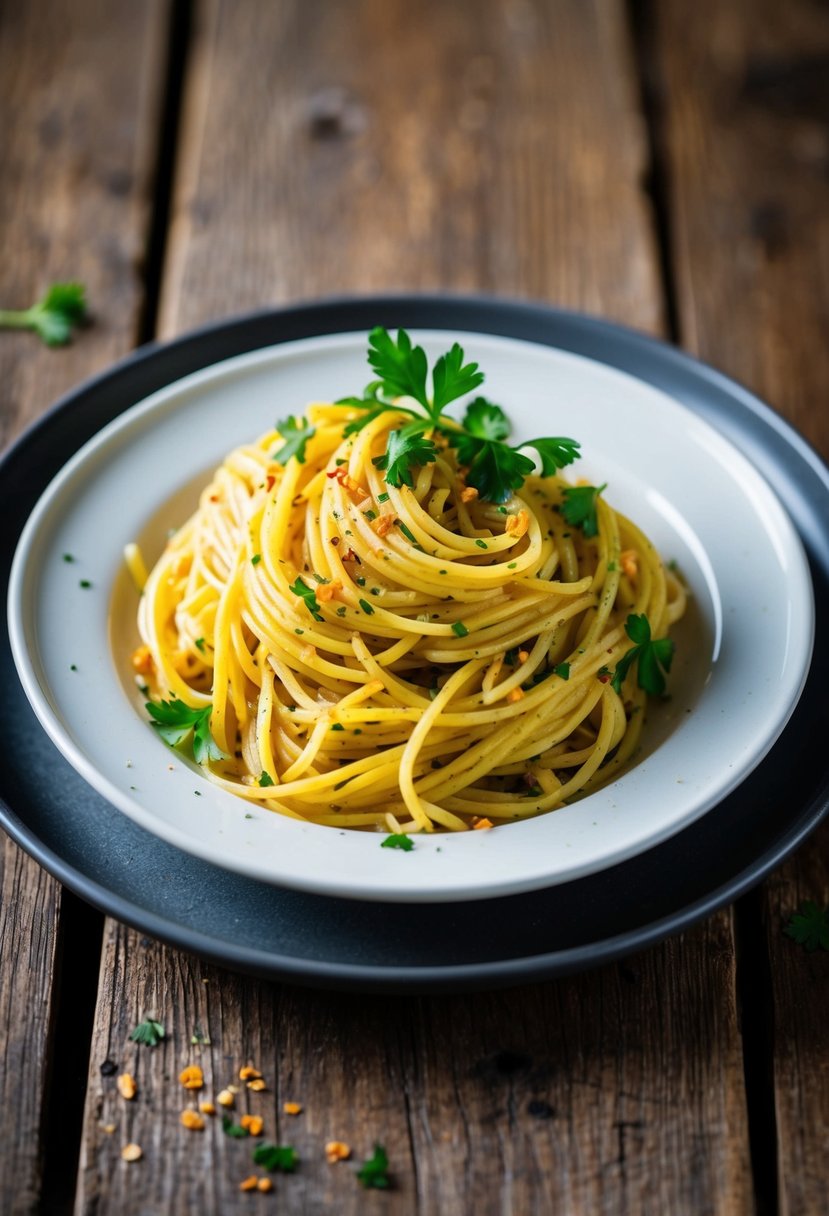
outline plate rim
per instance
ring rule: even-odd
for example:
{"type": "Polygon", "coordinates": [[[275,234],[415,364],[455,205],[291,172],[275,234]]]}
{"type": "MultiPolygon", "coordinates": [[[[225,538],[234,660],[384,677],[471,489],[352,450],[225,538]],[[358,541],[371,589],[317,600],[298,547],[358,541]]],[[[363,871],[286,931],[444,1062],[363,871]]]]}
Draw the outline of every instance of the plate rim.
{"type": "MultiPolygon", "coordinates": [[[[2,799],[2,820],[13,839],[69,888],[111,914],[172,944],[254,972],[325,984],[337,983],[366,986],[366,982],[437,987],[519,982],[572,971],[638,950],[682,929],[734,899],[758,882],[800,844],[827,813],[825,785],[808,804],[800,805],[780,838],[728,881],[687,906],[639,928],[583,945],[547,953],[475,964],[451,964],[432,968],[336,964],[269,953],[263,958],[249,950],[162,919],[99,884],[67,864],[34,834],[2,799]]],[[[461,313],[448,320],[432,321],[432,328],[456,328],[543,341],[519,331],[505,333],[498,319],[507,317],[520,327],[527,318],[537,325],[558,323],[588,336],[602,335],[612,339],[610,350],[590,357],[628,371],[628,367],[609,356],[615,343],[656,356],[745,406],[751,414],[776,433],[799,460],[808,462],[829,495],[829,471],[816,451],[793,426],[743,385],[669,343],[607,320],[537,302],[493,297],[433,293],[344,297],[260,310],[207,324],[164,344],[148,343],[68,392],[18,437],[0,460],[0,471],[5,471],[68,405],[158,359],[171,361],[190,345],[197,346],[220,334],[227,341],[263,326],[299,325],[311,333],[353,332],[365,327],[359,313],[430,308],[461,313]],[[347,326],[338,314],[344,311],[353,317],[347,326]]],[[[277,345],[303,334],[270,332],[266,344],[277,345]]],[[[193,371],[230,356],[218,356],[188,366],[193,371]]],[[[256,349],[264,343],[254,340],[231,353],[256,349]]],[[[793,519],[809,556],[813,548],[793,519]]],[[[573,351],[559,340],[544,343],[573,351]]],[[[632,373],[653,384],[658,382],[640,373],[632,373]]],[[[411,326],[427,323],[406,320],[411,326]]]]}

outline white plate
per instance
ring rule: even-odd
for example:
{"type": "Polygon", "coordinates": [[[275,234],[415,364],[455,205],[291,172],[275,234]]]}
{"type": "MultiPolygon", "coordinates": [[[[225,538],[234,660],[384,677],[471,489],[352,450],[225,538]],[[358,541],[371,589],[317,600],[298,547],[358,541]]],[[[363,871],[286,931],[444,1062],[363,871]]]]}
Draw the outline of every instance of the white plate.
{"type": "Polygon", "coordinates": [[[22,683],[42,724],[68,760],[109,802],[155,834],[194,855],[257,879],[323,894],[375,900],[434,901],[479,899],[541,888],[606,868],[658,843],[716,806],[766,755],[792,713],[808,672],[814,629],[813,595],[805,555],[791,521],[759,474],[732,445],[678,402],[629,375],[576,355],[517,340],[465,333],[414,331],[432,358],[457,339],[487,374],[485,392],[506,407],[518,439],[541,433],[570,434],[583,444],[576,475],[608,483],[607,499],[641,525],[666,559],[676,559],[692,591],[690,611],[674,632],[679,647],[669,685],[672,699],[652,709],[639,763],[605,790],[540,818],[487,832],[418,837],[411,853],[380,849],[377,834],[305,825],[256,808],[218,789],[161,741],[148,724],[131,670],[136,598],[122,564],[123,545],[137,539],[151,561],[194,506],[199,488],[228,451],[316,401],[356,391],[369,379],[365,335],[345,334],[288,343],[226,361],[175,383],[125,412],[77,453],[45,491],[20,538],[9,585],[9,623],[13,654],[22,683]]]}

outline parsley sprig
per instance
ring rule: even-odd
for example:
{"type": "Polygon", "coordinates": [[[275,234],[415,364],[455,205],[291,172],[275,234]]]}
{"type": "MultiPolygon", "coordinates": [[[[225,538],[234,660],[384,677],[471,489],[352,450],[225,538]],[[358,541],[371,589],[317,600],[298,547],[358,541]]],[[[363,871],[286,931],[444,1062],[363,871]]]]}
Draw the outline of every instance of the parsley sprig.
{"type": "Polygon", "coordinates": [[[663,671],[669,672],[675,648],[673,640],[666,638],[652,640],[649,620],[645,614],[629,614],[625,624],[626,634],[634,644],[617,663],[610,685],[620,695],[622,684],[634,662],[637,664],[637,685],[650,695],[663,695],[666,683],[663,671]]]}
{"type": "Polygon", "coordinates": [[[145,707],[153,720],[151,724],[170,746],[178,747],[192,735],[193,755],[198,764],[203,765],[208,762],[227,758],[212,736],[210,728],[211,705],[199,710],[193,709],[177,698],[168,701],[146,702],[145,707]]]}
{"type": "Polygon", "coordinates": [[[813,952],[820,947],[829,951],[829,907],[821,908],[815,901],[807,900],[801,904],[798,912],[794,914],[783,930],[785,934],[804,947],[809,952],[813,952]]]}
{"type": "Polygon", "coordinates": [[[413,485],[413,471],[437,459],[438,451],[433,435],[438,430],[447,442],[456,448],[459,462],[467,467],[466,482],[477,489],[481,497],[497,503],[505,502],[536,467],[535,459],[519,449],[532,448],[536,453],[545,477],[575,460],[579,454],[579,443],[567,438],[538,438],[514,447],[505,442],[511,431],[509,420],[499,405],[479,396],[467,408],[461,424],[443,414],[448,404],[478,388],[485,378],[475,362],[466,362],[463,348],[457,343],[437,359],[432,370],[431,398],[428,389],[429,364],[423,348],[414,344],[405,329],[398,330],[396,340],[383,327],[376,327],[369,335],[368,361],[377,378],[367,386],[362,397],[344,397],[336,404],[362,408],[366,413],[346,425],[345,432],[351,435],[389,409],[412,416],[413,421],[390,433],[386,453],[374,460],[391,486],[413,485]],[[397,401],[401,396],[416,402],[418,409],[397,401]]]}
{"type": "Polygon", "coordinates": [[[64,345],[69,342],[73,328],[81,323],[86,317],[85,287],[78,282],[52,284],[39,302],[24,310],[0,310],[0,327],[34,330],[48,347],[64,345]]]}

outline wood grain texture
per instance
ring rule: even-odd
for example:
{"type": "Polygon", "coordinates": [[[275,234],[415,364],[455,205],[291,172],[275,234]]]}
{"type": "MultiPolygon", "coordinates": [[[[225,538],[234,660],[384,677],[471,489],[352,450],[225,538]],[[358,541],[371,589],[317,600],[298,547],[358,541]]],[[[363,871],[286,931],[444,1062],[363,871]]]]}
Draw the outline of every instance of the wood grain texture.
{"type": "MultiPolygon", "coordinates": [[[[236,1189],[250,1169],[248,1145],[228,1139],[214,1121],[197,1133],[178,1124],[185,1096],[175,1077],[190,1060],[202,1062],[211,1096],[247,1061],[264,1071],[270,1092],[242,1098],[265,1117],[265,1137],[294,1143],[303,1161],[295,1176],[276,1178],[277,1201],[289,1212],[490,1213],[537,1212],[748,1213],[752,1206],[730,916],[724,912],[677,941],[589,976],[504,993],[413,999],[310,993],[227,975],[108,922],[94,1038],[77,1213],[247,1211],[253,1199],[236,1189]],[[389,1154],[396,1187],[387,1196],[360,1189],[352,1164],[327,1165],[323,1144],[331,1137],[348,1141],[358,1162],[381,1140],[389,1154]],[[155,1051],[127,1045],[127,1033],[151,1010],[163,1019],[169,1039],[155,1051]],[[127,1105],[99,1067],[107,1058],[136,1074],[139,1095],[127,1105]],[[127,1139],[141,1144],[144,1160],[129,1166],[118,1157],[127,1139]],[[209,1032],[210,1047],[190,1045],[196,1022],[209,1032]],[[304,1103],[297,1119],[281,1113],[286,1098],[304,1103]]],[[[649,203],[642,190],[645,146],[623,7],[620,3],[422,3],[323,3],[307,5],[204,2],[197,9],[161,313],[164,335],[233,310],[317,294],[437,287],[533,295],[658,329],[662,314],[649,203]]]]}
{"type": "Polygon", "coordinates": [[[205,0],[199,10],[187,95],[168,268],[162,300],[161,332],[168,335],[213,316],[295,298],[372,291],[440,289],[534,296],[618,318],[645,329],[659,328],[661,310],[648,209],[640,188],[647,154],[620,2],[560,0],[553,4],[514,0],[392,2],[324,0],[311,10],[297,0],[269,4],[205,0]]]}
{"type": "MultiPolygon", "coordinates": [[[[160,1],[139,6],[119,0],[105,6],[92,0],[39,0],[32,4],[0,3],[0,180],[3,184],[0,212],[0,302],[7,307],[28,307],[52,280],[79,279],[87,285],[95,321],[71,347],[59,351],[43,349],[35,335],[0,332],[0,447],[10,440],[67,389],[129,350],[136,334],[141,303],[140,260],[146,234],[157,101],[166,8],[160,1]]],[[[0,854],[0,1212],[34,1212],[43,1183],[43,1137],[48,1113],[42,1109],[51,1071],[56,1011],[56,948],[62,903],[59,886],[5,837],[0,854]]]]}
{"type": "Polygon", "coordinates": [[[3,204],[0,210],[0,299],[4,308],[28,307],[52,281],[83,280],[95,324],[68,348],[48,351],[29,333],[0,333],[0,446],[43,411],[62,393],[129,350],[136,340],[142,297],[142,261],[146,243],[167,18],[167,0],[137,5],[121,0],[105,5],[98,0],[41,0],[27,5],[5,0],[0,6],[0,179],[3,183],[3,204]]]}
{"type": "Polygon", "coordinates": [[[658,43],[658,73],[664,101],[663,152],[668,168],[672,246],[683,344],[755,389],[800,429],[825,456],[829,455],[829,360],[825,338],[829,324],[829,11],[809,0],[794,0],[782,5],[770,0],[737,0],[725,5],[708,0],[693,9],[677,0],[653,6],[658,43]]]}
{"type": "Polygon", "coordinates": [[[373,997],[311,992],[257,983],[170,952],[115,924],[108,925],[92,1054],[79,1212],[236,1212],[251,1202],[237,1187],[249,1173],[265,1174],[250,1161],[253,1141],[229,1139],[218,1118],[207,1117],[204,1131],[188,1131],[179,1122],[182,1109],[234,1082],[241,1087],[234,1118],[247,1111],[264,1116],[264,1139],[294,1146],[302,1160],[295,1174],[273,1178],[279,1206],[296,1213],[515,1213],[532,1211],[679,1213],[752,1211],[734,1006],[725,995],[733,988],[733,953],[728,917],[716,917],[684,939],[584,977],[503,992],[437,998],[373,997]],[[362,1190],[354,1173],[379,1140],[388,1151],[394,1189],[384,1196],[362,1190]],[[128,1043],[129,1032],[148,1013],[162,1020],[169,1038],[155,1050],[128,1043]],[[187,1094],[176,1078],[192,1062],[202,1066],[206,1086],[201,1094],[187,1094]],[[269,1090],[252,1095],[237,1078],[246,1063],[262,1070],[269,1090]],[[332,1138],[352,1146],[353,1161],[328,1165],[323,1147],[332,1138]],[[129,1103],[117,1094],[117,1072],[135,1076],[139,1094],[129,1103]],[[125,1164],[119,1154],[126,1143],[140,1144],[142,1162],[125,1164]],[[208,1034],[210,1045],[190,1044],[196,1026],[208,1034]],[[299,1117],[283,1113],[286,1100],[303,1105],[299,1117]],[[118,1066],[116,1074],[101,1076],[106,1060],[118,1066]]]}
{"type": "MultiPolygon", "coordinates": [[[[693,7],[674,0],[657,8],[658,68],[664,91],[663,138],[669,174],[673,251],[682,339],[691,349],[747,383],[790,419],[825,458],[829,456],[829,175],[829,10],[806,0],[784,4],[744,0],[724,6],[710,0],[693,7]]],[[[807,955],[781,932],[803,898],[829,906],[829,831],[824,826],[765,887],[765,926],[774,1000],[774,1074],[780,1211],[791,1216],[825,1211],[829,1122],[829,1033],[824,1013],[829,995],[829,975],[825,954],[807,955]]],[[[815,723],[816,741],[827,723],[815,723]]]]}
{"type": "Polygon", "coordinates": [[[0,1082],[0,1210],[13,1216],[34,1211],[41,1188],[43,1099],[48,1071],[54,1007],[52,1002],[60,887],[5,836],[0,839],[0,959],[0,1082]]]}

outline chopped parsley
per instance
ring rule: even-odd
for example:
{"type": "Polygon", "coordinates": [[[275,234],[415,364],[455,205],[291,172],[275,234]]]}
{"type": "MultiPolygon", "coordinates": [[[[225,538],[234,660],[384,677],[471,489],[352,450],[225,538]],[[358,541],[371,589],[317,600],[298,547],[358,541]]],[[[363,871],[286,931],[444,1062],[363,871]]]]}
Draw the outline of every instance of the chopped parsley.
{"type": "Polygon", "coordinates": [[[299,1156],[293,1147],[286,1145],[277,1145],[263,1142],[254,1149],[252,1156],[254,1163],[272,1172],[282,1172],[289,1173],[294,1171],[299,1163],[299,1156]]]}
{"type": "Polygon", "coordinates": [[[269,787],[274,786],[275,782],[268,772],[262,769],[258,782],[260,787],[269,787]]]}
{"type": "Polygon", "coordinates": [[[408,835],[400,833],[394,833],[387,836],[381,843],[380,847],[399,849],[406,852],[411,851],[414,847],[414,843],[408,835]]]}
{"type": "Polygon", "coordinates": [[[86,579],[81,579],[79,582],[79,586],[83,589],[87,589],[91,588],[93,584],[90,580],[86,579]]]}
{"type": "Polygon", "coordinates": [[[319,609],[319,605],[317,601],[315,591],[304,583],[298,576],[294,583],[289,585],[290,591],[304,601],[308,610],[316,621],[323,621],[323,617],[319,609]]]}
{"type": "Polygon", "coordinates": [[[153,727],[169,746],[178,747],[192,736],[193,756],[198,764],[203,765],[212,760],[227,759],[226,755],[217,744],[210,731],[210,718],[213,707],[209,705],[200,710],[193,709],[177,698],[168,701],[148,702],[144,705],[151,717],[153,727]]]}
{"type": "Polygon", "coordinates": [[[403,535],[414,545],[418,543],[415,536],[405,523],[399,519],[395,519],[395,523],[403,535]]]}
{"type": "Polygon", "coordinates": [[[131,1041],[151,1047],[156,1047],[165,1037],[165,1030],[163,1024],[156,1020],[148,1018],[138,1024],[128,1037],[131,1041]]]}
{"type": "Polygon", "coordinates": [[[815,901],[807,900],[801,904],[798,912],[794,914],[783,930],[785,934],[801,945],[809,952],[813,952],[820,947],[825,950],[829,950],[829,907],[821,908],[815,901]]]}
{"type": "Polygon", "coordinates": [[[558,676],[563,680],[569,680],[570,672],[570,664],[567,662],[563,662],[553,667],[553,673],[558,676]]]}
{"type": "Polygon", "coordinates": [[[261,554],[257,553],[252,556],[251,561],[251,565],[257,565],[261,560],[261,554]]]}
{"type": "Polygon", "coordinates": [[[358,601],[359,606],[366,614],[370,615],[374,614],[375,608],[366,600],[361,597],[358,601]]]}
{"type": "Polygon", "coordinates": [[[231,1116],[225,1115],[222,1118],[222,1128],[225,1134],[230,1137],[240,1139],[249,1137],[250,1133],[248,1129],[240,1124],[236,1124],[231,1116]]]}
{"type": "Polygon", "coordinates": [[[666,683],[663,672],[669,672],[675,648],[674,642],[668,638],[652,640],[649,620],[645,614],[629,614],[624,627],[627,635],[634,644],[622,657],[617,664],[610,685],[620,695],[622,684],[633,663],[637,663],[637,682],[639,687],[649,694],[658,696],[664,694],[666,683]]]}
{"type": "Polygon", "coordinates": [[[205,637],[200,637],[195,640],[194,644],[200,652],[204,653],[205,649],[205,637]]]}
{"type": "Polygon", "coordinates": [[[469,630],[462,621],[454,621],[451,626],[452,630],[457,636],[462,638],[468,636],[469,630]]]}
{"type": "Polygon", "coordinates": [[[357,1174],[358,1179],[365,1188],[388,1189],[390,1185],[388,1170],[389,1164],[387,1154],[383,1146],[379,1144],[375,1144],[372,1157],[366,1160],[357,1174]]]}

